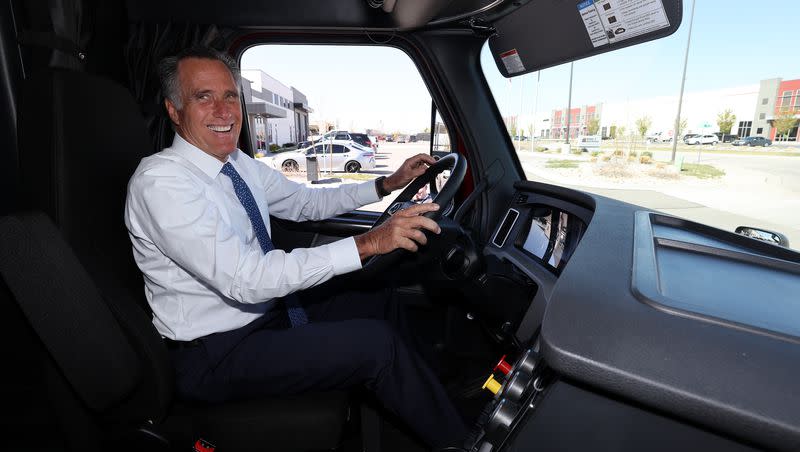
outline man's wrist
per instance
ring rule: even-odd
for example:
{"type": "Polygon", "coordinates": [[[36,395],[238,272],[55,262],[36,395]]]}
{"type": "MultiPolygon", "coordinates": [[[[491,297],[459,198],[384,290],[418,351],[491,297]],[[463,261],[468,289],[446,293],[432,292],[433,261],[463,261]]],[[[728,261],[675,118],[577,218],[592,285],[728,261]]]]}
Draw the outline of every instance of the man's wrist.
{"type": "Polygon", "coordinates": [[[381,197],[388,196],[392,192],[386,188],[386,176],[381,176],[375,179],[376,192],[381,197]]]}
{"type": "Polygon", "coordinates": [[[360,235],[354,236],[354,239],[359,256],[362,261],[367,258],[375,254],[374,249],[374,245],[369,238],[367,234],[362,234],[360,235]]]}

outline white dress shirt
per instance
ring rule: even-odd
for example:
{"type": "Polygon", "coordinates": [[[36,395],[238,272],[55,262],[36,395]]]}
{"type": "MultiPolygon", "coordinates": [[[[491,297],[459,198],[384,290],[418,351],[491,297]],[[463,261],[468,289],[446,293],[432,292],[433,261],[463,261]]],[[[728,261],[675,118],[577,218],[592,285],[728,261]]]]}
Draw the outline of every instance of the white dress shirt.
{"type": "MultiPolygon", "coordinates": [[[[270,300],[319,284],[337,275],[360,269],[361,264],[354,239],[350,237],[318,247],[263,253],[246,212],[236,195],[230,178],[220,173],[223,163],[187,142],[176,133],[171,147],[142,160],[128,185],[125,220],[133,246],[134,257],[144,275],[146,296],[153,312],[153,323],[162,336],[175,340],[187,341],[213,333],[232,330],[245,325],[264,314],[271,305],[270,300]]],[[[344,184],[337,188],[313,188],[288,180],[279,172],[237,150],[228,159],[250,188],[269,232],[269,215],[296,221],[325,219],[379,200],[374,183],[344,184]]]]}

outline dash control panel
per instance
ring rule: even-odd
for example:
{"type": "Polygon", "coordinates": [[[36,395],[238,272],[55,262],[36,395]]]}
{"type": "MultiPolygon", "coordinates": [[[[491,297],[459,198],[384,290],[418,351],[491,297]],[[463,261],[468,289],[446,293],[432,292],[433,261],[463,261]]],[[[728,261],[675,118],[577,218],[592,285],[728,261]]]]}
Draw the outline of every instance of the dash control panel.
{"type": "Polygon", "coordinates": [[[540,367],[540,360],[537,353],[533,349],[528,349],[519,356],[512,366],[506,359],[506,355],[502,357],[484,383],[482,388],[493,393],[494,397],[485,408],[476,425],[476,431],[473,432],[470,450],[477,452],[484,452],[498,449],[506,440],[509,434],[521,420],[526,412],[534,407],[535,398],[544,390],[544,377],[540,367]]]}

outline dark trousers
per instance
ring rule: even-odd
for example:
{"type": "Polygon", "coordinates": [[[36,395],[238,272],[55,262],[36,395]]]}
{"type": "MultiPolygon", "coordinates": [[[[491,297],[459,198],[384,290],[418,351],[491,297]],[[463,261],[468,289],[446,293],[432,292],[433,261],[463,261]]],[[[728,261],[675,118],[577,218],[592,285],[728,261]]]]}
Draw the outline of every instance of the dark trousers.
{"type": "Polygon", "coordinates": [[[388,291],[380,293],[341,293],[331,296],[325,292],[327,286],[299,294],[310,318],[310,324],[291,328],[281,303],[257,320],[237,330],[205,336],[198,346],[175,349],[170,351],[176,372],[178,393],[183,399],[213,402],[271,395],[287,395],[318,391],[364,387],[373,392],[385,407],[396,414],[429,445],[436,446],[456,443],[467,435],[465,426],[437,378],[422,359],[409,345],[412,336],[397,305],[391,302],[388,291]]]}

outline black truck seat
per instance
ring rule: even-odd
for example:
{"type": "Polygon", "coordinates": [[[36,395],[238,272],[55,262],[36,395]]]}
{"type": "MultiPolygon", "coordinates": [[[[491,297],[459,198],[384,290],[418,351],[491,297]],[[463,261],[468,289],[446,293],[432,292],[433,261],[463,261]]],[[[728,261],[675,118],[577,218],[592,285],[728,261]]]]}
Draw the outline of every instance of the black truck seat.
{"type": "Polygon", "coordinates": [[[20,214],[2,219],[2,251],[14,256],[15,267],[3,265],[3,281],[40,341],[61,380],[43,384],[42,391],[54,391],[61,385],[61,411],[56,412],[70,450],[108,450],[109,437],[116,447],[162,436],[173,449],[190,450],[186,442],[202,437],[216,444],[220,450],[331,450],[338,446],[349,411],[347,394],[340,392],[202,406],[184,405],[174,400],[172,371],[165,346],[150,321],[144,300],[143,279],[135,264],[122,218],[128,180],[142,157],[153,153],[138,106],[127,89],[111,81],[82,72],[55,69],[43,72],[26,80],[21,98],[19,120],[21,192],[20,208],[44,214],[20,214]],[[58,305],[51,315],[42,307],[58,305]]]}

